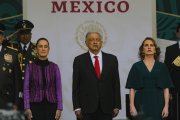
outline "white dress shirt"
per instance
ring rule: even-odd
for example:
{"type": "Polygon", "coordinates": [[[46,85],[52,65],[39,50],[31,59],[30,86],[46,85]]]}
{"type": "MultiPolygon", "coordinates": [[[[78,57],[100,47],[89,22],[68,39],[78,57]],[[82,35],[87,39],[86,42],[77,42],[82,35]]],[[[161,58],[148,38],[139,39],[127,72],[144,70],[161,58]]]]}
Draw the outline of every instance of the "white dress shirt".
{"type": "Polygon", "coordinates": [[[96,55],[89,51],[90,55],[93,65],[94,65],[95,61],[95,60],[94,56],[98,56],[99,63],[100,67],[100,72],[102,72],[102,52],[101,51],[96,55]]]}
{"type": "Polygon", "coordinates": [[[21,43],[20,44],[23,51],[24,46],[26,45],[26,51],[27,51],[30,44],[30,42],[26,44],[21,43]]]}

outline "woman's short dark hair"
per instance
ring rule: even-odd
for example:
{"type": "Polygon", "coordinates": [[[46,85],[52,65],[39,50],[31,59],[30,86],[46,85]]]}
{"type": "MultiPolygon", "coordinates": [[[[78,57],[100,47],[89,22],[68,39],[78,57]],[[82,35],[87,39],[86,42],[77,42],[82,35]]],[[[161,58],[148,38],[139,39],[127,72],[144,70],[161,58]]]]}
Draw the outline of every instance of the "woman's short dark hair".
{"type": "Polygon", "coordinates": [[[155,51],[156,51],[154,55],[154,59],[157,60],[159,59],[160,52],[160,48],[157,46],[156,42],[153,38],[149,37],[146,37],[143,41],[140,47],[139,48],[139,56],[141,59],[142,61],[144,59],[145,55],[143,50],[144,42],[147,40],[151,40],[153,43],[155,47],[155,51]]]}
{"type": "Polygon", "coordinates": [[[37,46],[41,40],[43,40],[47,41],[49,47],[49,43],[48,39],[44,38],[39,38],[36,43],[36,49],[37,47],[37,46]]]}

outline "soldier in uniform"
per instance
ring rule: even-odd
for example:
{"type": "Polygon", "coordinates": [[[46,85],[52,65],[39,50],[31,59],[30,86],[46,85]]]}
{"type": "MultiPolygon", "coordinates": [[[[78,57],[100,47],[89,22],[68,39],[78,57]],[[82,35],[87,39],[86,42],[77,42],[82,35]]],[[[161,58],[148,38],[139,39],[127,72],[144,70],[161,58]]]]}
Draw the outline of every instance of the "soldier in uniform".
{"type": "Polygon", "coordinates": [[[170,112],[171,112],[170,118],[168,119],[173,120],[179,120],[180,110],[180,24],[179,22],[176,29],[176,33],[177,39],[178,37],[177,43],[174,44],[169,46],[166,48],[165,57],[165,61],[164,61],[168,68],[173,82],[175,87],[174,89],[171,89],[171,99],[172,107],[170,112]]]}
{"type": "MultiPolygon", "coordinates": [[[[25,72],[24,74],[26,66],[29,63],[31,63],[36,59],[35,44],[31,42],[31,38],[32,34],[31,31],[34,27],[33,23],[29,22],[31,21],[25,20],[21,20],[23,21],[19,21],[15,26],[15,29],[18,31],[17,34],[18,43],[15,45],[13,46],[18,49],[19,55],[18,53],[18,58],[20,65],[19,63],[21,70],[22,79],[21,86],[21,91],[19,95],[20,98],[23,98],[22,94],[23,88],[23,83],[25,72]]],[[[19,100],[21,101],[20,105],[20,109],[23,110],[23,100],[19,100]]]]}
{"type": "Polygon", "coordinates": [[[9,46],[7,42],[3,41],[5,40],[4,33],[5,27],[4,25],[0,23],[0,109],[6,109],[10,104],[14,106],[15,107],[17,107],[18,101],[18,96],[21,78],[19,65],[18,60],[18,50],[9,46]]]}

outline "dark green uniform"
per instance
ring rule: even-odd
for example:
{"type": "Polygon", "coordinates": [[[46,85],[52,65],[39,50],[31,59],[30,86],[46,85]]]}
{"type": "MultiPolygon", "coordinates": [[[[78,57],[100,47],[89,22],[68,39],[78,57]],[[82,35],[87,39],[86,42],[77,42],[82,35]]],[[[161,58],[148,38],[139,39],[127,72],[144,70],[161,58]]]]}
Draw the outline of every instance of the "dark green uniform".
{"type": "Polygon", "coordinates": [[[156,61],[153,67],[152,71],[149,71],[145,65],[143,61],[139,61],[133,65],[129,73],[127,81],[126,88],[131,89],[129,88],[133,88],[136,90],[135,97],[135,106],[139,115],[139,117],[143,120],[163,120],[162,116],[162,112],[164,105],[164,96],[163,89],[173,87],[168,70],[164,64],[160,62],[156,61]]]}
{"type": "Polygon", "coordinates": [[[36,58],[35,45],[35,43],[34,45],[31,41],[29,45],[29,46],[26,52],[23,51],[19,42],[19,44],[13,44],[13,47],[17,49],[18,49],[18,57],[19,65],[21,72],[21,80],[20,87],[19,98],[20,98],[18,107],[19,107],[20,110],[23,110],[24,109],[23,105],[24,107],[23,103],[24,105],[23,100],[23,86],[25,73],[26,65],[33,62],[36,58]]]}
{"type": "Polygon", "coordinates": [[[18,48],[18,59],[20,64],[19,65],[21,69],[22,79],[23,81],[24,79],[25,72],[24,74],[26,67],[26,66],[28,63],[32,63],[36,58],[35,45],[35,43],[34,45],[31,41],[29,45],[29,46],[26,52],[23,51],[19,42],[19,44],[15,44],[12,46],[16,48],[17,50],[18,48]]]}
{"type": "Polygon", "coordinates": [[[12,102],[10,103],[17,104],[18,100],[18,95],[19,89],[21,78],[19,65],[18,60],[18,54],[17,49],[15,49],[9,46],[7,46],[3,44],[0,53],[0,108],[5,108],[7,103],[12,102]]]}
{"type": "Polygon", "coordinates": [[[34,27],[33,23],[27,20],[22,20],[18,22],[14,27],[18,32],[17,33],[17,38],[18,44],[12,44],[17,50],[18,48],[18,56],[19,64],[21,71],[21,91],[19,95],[20,101],[19,108],[20,110],[24,110],[23,103],[24,105],[23,100],[23,86],[25,73],[26,65],[33,62],[35,59],[36,57],[35,46],[36,45],[31,42],[31,38],[32,34],[31,31],[34,27]]]}

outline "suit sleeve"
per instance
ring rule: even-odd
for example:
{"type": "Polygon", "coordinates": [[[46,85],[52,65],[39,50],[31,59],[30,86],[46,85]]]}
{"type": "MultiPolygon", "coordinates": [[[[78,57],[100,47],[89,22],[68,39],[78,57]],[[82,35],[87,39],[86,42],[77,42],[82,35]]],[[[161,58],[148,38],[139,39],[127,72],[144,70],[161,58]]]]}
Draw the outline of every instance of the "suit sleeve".
{"type": "Polygon", "coordinates": [[[79,71],[80,67],[79,69],[80,65],[79,67],[79,62],[77,58],[75,58],[73,64],[73,81],[72,88],[72,92],[73,106],[74,110],[78,108],[80,108],[79,97],[79,86],[80,88],[79,84],[80,86],[79,81],[80,83],[79,78],[79,73],[80,69],[79,71]]]}
{"type": "Polygon", "coordinates": [[[169,49],[167,48],[166,47],[165,58],[164,63],[165,63],[170,71],[171,68],[171,57],[169,53],[169,49]]]}
{"type": "Polygon", "coordinates": [[[114,101],[114,108],[118,108],[121,109],[121,101],[120,86],[120,81],[119,74],[118,65],[118,61],[116,57],[115,58],[115,66],[114,77],[115,75],[114,80],[114,90],[115,94],[114,98],[115,96],[114,101]]]}
{"type": "MultiPolygon", "coordinates": [[[[167,47],[166,50],[165,54],[165,58],[164,62],[166,65],[170,74],[171,78],[173,78],[174,71],[179,71],[180,69],[180,68],[175,66],[175,65],[172,64],[173,60],[173,53],[174,49],[173,51],[171,46],[171,48],[169,47],[167,47]]],[[[172,93],[175,92],[175,90],[174,92],[175,88],[170,88],[170,92],[172,93]]],[[[175,79],[172,79],[172,81],[174,84],[174,86],[176,82],[175,79]]]]}

